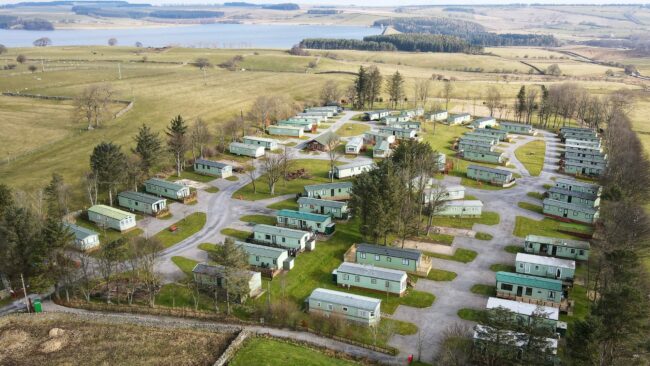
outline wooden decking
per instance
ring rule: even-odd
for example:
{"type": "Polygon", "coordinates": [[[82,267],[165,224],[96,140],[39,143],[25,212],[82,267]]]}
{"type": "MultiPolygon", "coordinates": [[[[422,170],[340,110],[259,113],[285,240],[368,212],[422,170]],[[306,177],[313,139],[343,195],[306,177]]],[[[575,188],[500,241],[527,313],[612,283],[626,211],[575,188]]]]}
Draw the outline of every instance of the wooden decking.
{"type": "Polygon", "coordinates": [[[344,254],[344,259],[343,257],[344,262],[348,262],[355,263],[356,261],[356,244],[353,244],[344,254]]]}
{"type": "Polygon", "coordinates": [[[546,306],[556,308],[558,308],[560,311],[568,313],[570,316],[573,312],[573,306],[574,302],[567,299],[563,299],[559,302],[547,301],[539,299],[534,299],[525,297],[515,296],[507,292],[497,291],[496,294],[497,297],[516,301],[524,303],[546,306]]]}

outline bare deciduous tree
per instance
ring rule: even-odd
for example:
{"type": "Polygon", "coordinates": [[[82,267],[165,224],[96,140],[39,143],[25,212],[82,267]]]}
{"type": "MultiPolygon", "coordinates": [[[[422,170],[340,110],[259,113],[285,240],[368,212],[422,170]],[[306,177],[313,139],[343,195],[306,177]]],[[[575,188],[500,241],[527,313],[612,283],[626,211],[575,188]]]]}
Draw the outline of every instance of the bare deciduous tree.
{"type": "Polygon", "coordinates": [[[87,123],[89,129],[100,127],[103,120],[109,116],[109,108],[114,92],[112,88],[109,84],[102,84],[100,85],[92,85],[84,89],[80,95],[75,98],[74,103],[74,116],[75,120],[87,123]]]}
{"type": "Polygon", "coordinates": [[[206,122],[202,118],[197,118],[193,125],[191,126],[190,131],[190,139],[192,146],[192,155],[193,159],[200,158],[204,158],[204,149],[207,144],[212,140],[212,135],[206,122]]]}
{"type": "Polygon", "coordinates": [[[284,177],[285,161],[285,157],[280,154],[266,154],[268,155],[261,159],[261,167],[267,181],[267,184],[271,195],[275,195],[275,188],[278,181],[284,177]]]}
{"type": "Polygon", "coordinates": [[[341,95],[341,93],[337,83],[333,80],[328,80],[323,86],[321,90],[320,97],[322,105],[334,104],[332,103],[338,103],[341,95]]]}
{"type": "Polygon", "coordinates": [[[426,109],[426,104],[429,97],[431,83],[429,79],[417,79],[414,86],[414,96],[415,94],[414,100],[416,105],[426,109]]]}
{"type": "Polygon", "coordinates": [[[338,160],[339,160],[340,156],[339,152],[337,150],[340,140],[339,136],[332,132],[327,132],[327,135],[325,136],[324,143],[327,150],[328,157],[330,162],[330,172],[329,170],[330,181],[333,182],[334,180],[334,169],[338,160]]]}
{"type": "Polygon", "coordinates": [[[485,102],[487,108],[488,108],[490,116],[493,117],[495,111],[499,106],[502,102],[502,98],[500,93],[498,89],[494,86],[490,86],[487,91],[485,102]]]}
{"type": "Polygon", "coordinates": [[[197,58],[194,63],[195,66],[199,67],[203,74],[204,84],[207,85],[207,74],[206,72],[208,68],[212,67],[212,65],[210,61],[206,58],[197,58]]]}
{"type": "Polygon", "coordinates": [[[454,86],[451,80],[447,81],[444,81],[443,83],[442,96],[445,101],[445,110],[449,111],[449,105],[454,87],[454,86]]]}

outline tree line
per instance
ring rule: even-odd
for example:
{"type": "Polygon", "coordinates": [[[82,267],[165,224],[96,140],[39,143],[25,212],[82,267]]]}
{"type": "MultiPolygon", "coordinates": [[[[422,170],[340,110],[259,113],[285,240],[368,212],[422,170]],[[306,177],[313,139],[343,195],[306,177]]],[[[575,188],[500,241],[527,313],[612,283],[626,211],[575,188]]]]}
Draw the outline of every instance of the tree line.
{"type": "Polygon", "coordinates": [[[397,51],[396,47],[390,43],[386,42],[381,43],[362,40],[352,39],[321,38],[320,38],[310,38],[304,39],[299,44],[301,48],[314,49],[346,49],[351,50],[374,51],[397,51]]]}
{"type": "Polygon", "coordinates": [[[454,36],[462,39],[468,42],[473,46],[489,47],[490,46],[558,46],[559,42],[554,36],[550,35],[505,33],[501,34],[489,32],[481,25],[477,23],[458,19],[444,18],[392,18],[390,19],[381,19],[374,22],[373,26],[391,26],[402,33],[413,34],[432,34],[454,36]]]}
{"type": "Polygon", "coordinates": [[[388,35],[366,36],[363,40],[349,39],[335,39],[321,38],[303,39],[300,43],[300,47],[304,48],[319,49],[344,49],[374,51],[395,51],[418,52],[438,52],[455,53],[459,52],[470,53],[475,53],[482,52],[482,47],[478,47],[471,45],[466,41],[458,37],[446,35],[422,34],[396,34],[394,35],[388,35]]]}
{"type": "Polygon", "coordinates": [[[25,19],[14,16],[8,15],[0,15],[0,29],[13,29],[36,30],[54,30],[54,27],[52,23],[46,20],[37,18],[31,19],[25,19]]]}
{"type": "Polygon", "coordinates": [[[192,19],[215,18],[223,17],[226,13],[219,11],[197,10],[162,10],[134,9],[131,7],[101,7],[82,5],[77,5],[70,8],[74,13],[80,15],[86,15],[108,17],[126,18],[139,19],[149,17],[168,19],[192,19]]]}

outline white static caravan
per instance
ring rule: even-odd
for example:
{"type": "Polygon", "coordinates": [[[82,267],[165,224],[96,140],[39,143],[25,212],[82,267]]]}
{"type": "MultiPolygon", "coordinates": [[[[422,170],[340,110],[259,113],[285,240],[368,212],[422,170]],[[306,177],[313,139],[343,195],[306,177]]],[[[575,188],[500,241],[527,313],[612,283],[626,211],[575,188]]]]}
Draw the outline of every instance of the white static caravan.
{"type": "Polygon", "coordinates": [[[250,145],[257,145],[262,146],[267,150],[274,150],[278,148],[278,146],[279,142],[277,140],[269,138],[253,136],[245,136],[243,139],[243,143],[250,145]]]}
{"type": "Polygon", "coordinates": [[[352,137],[346,144],[345,149],[345,153],[348,154],[359,154],[363,146],[363,138],[361,137],[352,137]]]}
{"type": "Polygon", "coordinates": [[[370,170],[374,169],[376,166],[373,161],[369,160],[364,161],[351,163],[335,167],[333,173],[335,178],[340,179],[355,176],[363,173],[370,170]]]}
{"type": "Polygon", "coordinates": [[[265,152],[265,147],[257,145],[251,145],[243,143],[236,142],[232,142],[229,146],[229,150],[231,154],[237,155],[241,155],[256,158],[264,156],[265,152]]]}
{"type": "Polygon", "coordinates": [[[459,200],[455,201],[446,201],[444,205],[434,214],[437,216],[443,216],[466,217],[480,217],[482,213],[482,209],[483,205],[480,200],[459,200]]]}

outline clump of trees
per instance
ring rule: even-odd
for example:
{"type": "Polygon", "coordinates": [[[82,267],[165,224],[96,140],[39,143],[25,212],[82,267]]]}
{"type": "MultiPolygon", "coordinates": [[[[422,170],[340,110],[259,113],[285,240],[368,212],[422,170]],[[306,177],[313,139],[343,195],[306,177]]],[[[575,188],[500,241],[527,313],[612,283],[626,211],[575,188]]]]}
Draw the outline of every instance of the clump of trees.
{"type": "Polygon", "coordinates": [[[47,46],[52,45],[52,42],[50,38],[47,37],[43,37],[38,39],[33,42],[33,45],[37,47],[43,47],[47,46]]]}
{"type": "Polygon", "coordinates": [[[102,122],[110,115],[110,105],[115,92],[110,84],[102,84],[98,85],[92,85],[85,88],[74,100],[73,118],[77,121],[86,123],[89,130],[100,127],[102,122]]]}
{"type": "Polygon", "coordinates": [[[345,49],[352,50],[375,51],[397,51],[396,47],[390,43],[386,42],[381,43],[377,42],[354,39],[319,38],[318,38],[310,38],[304,39],[300,42],[299,47],[310,49],[345,49]]]}

